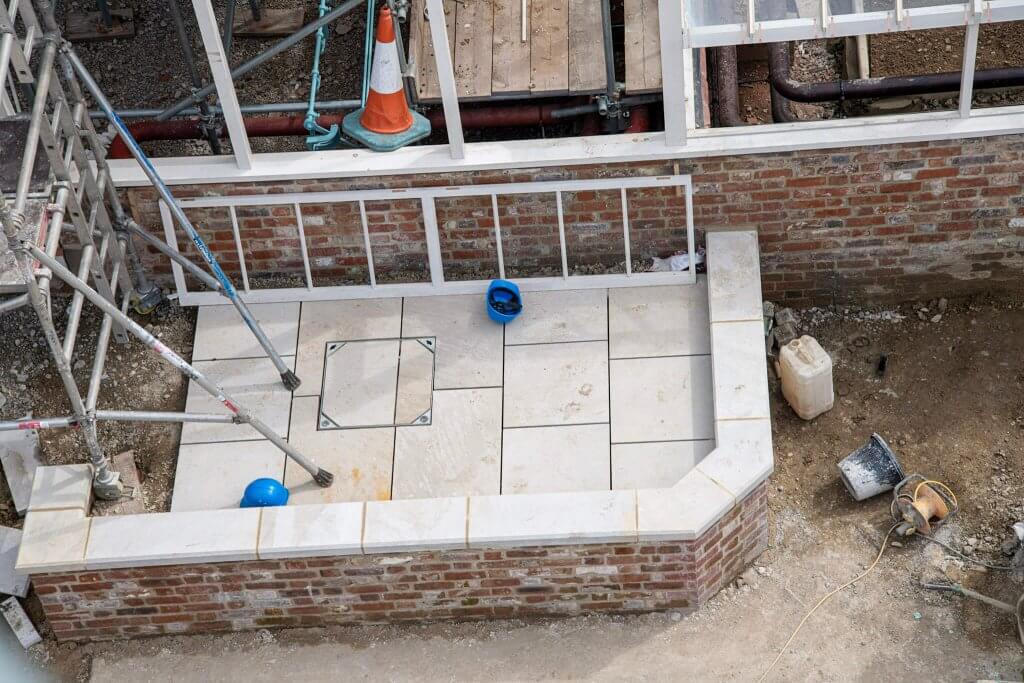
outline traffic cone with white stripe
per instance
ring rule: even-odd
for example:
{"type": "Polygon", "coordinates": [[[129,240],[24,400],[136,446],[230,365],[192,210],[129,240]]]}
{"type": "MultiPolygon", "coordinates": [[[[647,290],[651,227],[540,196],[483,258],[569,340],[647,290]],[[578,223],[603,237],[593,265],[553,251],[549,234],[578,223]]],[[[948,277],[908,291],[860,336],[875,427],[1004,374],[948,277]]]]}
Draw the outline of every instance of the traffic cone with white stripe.
{"type": "Polygon", "coordinates": [[[410,110],[405,96],[393,21],[389,7],[383,6],[379,13],[369,92],[364,107],[346,116],[343,122],[343,129],[345,133],[374,151],[392,151],[428,136],[431,130],[429,122],[424,116],[410,110]]]}

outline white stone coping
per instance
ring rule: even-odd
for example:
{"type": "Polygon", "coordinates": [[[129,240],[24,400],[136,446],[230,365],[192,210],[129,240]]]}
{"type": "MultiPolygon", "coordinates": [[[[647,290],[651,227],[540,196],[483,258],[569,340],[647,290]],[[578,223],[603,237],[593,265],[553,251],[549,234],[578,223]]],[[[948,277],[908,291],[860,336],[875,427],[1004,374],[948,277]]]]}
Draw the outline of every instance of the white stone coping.
{"type": "Polygon", "coordinates": [[[250,560],[406,552],[445,549],[583,544],[696,539],[772,473],[773,461],[756,232],[708,233],[707,240],[716,444],[715,450],[670,488],[339,503],[276,508],[178,512],[87,518],[90,484],[88,466],[39,468],[24,531],[16,570],[26,574],[81,570],[250,560]]]}

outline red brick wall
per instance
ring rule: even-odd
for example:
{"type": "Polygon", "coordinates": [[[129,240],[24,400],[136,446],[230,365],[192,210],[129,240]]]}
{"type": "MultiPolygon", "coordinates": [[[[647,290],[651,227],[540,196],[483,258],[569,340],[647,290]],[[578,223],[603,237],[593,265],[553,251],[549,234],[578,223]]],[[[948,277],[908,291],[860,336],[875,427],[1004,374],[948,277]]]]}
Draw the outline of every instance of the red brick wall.
{"type": "MultiPolygon", "coordinates": [[[[696,227],[755,226],[760,231],[764,296],[797,304],[860,300],[901,300],[993,290],[1021,290],[1024,267],[1024,136],[725,157],[679,161],[679,172],[694,174],[696,227]]],[[[175,188],[181,196],[228,193],[236,194],[529,181],[673,173],[673,161],[630,164],[254,185],[175,188]]],[[[551,197],[502,198],[500,210],[508,269],[516,276],[559,265],[557,232],[551,197]]],[[[622,258],[621,214],[615,192],[566,195],[567,229],[571,264],[617,264],[622,258]]],[[[344,277],[365,281],[365,260],[357,213],[349,207],[307,207],[303,212],[321,223],[306,228],[314,257],[314,280],[325,285],[344,277]]],[[[465,277],[467,271],[496,270],[489,198],[438,203],[439,219],[449,278],[465,277]]],[[[426,279],[426,252],[415,203],[368,204],[378,272],[390,279],[426,279]]],[[[649,190],[630,194],[634,257],[664,256],[685,246],[685,207],[674,191],[649,190]]],[[[252,273],[302,271],[291,208],[283,207],[279,215],[241,217],[252,273]]],[[[230,273],[238,269],[226,214],[196,214],[230,273]]],[[[153,229],[160,229],[151,191],[129,191],[136,218],[153,229]]]]}
{"type": "Polygon", "coordinates": [[[207,564],[75,572],[33,576],[33,583],[55,636],[61,640],[98,640],[156,634],[188,633],[361,622],[563,616],[594,612],[632,613],[671,609],[690,612],[700,607],[767,547],[767,488],[762,484],[697,540],[483,550],[467,550],[207,564]]]}

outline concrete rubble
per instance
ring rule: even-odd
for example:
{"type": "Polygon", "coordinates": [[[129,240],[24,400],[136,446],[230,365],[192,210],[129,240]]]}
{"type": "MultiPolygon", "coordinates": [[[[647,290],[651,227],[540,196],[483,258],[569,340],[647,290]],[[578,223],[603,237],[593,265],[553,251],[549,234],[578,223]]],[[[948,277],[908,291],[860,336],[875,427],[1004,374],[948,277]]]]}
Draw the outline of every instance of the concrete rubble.
{"type": "Polygon", "coordinates": [[[29,585],[29,576],[15,573],[15,565],[21,541],[22,531],[13,528],[0,526],[0,593],[22,597],[27,596],[29,585]]]}
{"type": "Polygon", "coordinates": [[[41,465],[38,435],[36,430],[15,430],[0,432],[0,462],[17,512],[20,516],[24,515],[28,505],[35,469],[41,465]]]}

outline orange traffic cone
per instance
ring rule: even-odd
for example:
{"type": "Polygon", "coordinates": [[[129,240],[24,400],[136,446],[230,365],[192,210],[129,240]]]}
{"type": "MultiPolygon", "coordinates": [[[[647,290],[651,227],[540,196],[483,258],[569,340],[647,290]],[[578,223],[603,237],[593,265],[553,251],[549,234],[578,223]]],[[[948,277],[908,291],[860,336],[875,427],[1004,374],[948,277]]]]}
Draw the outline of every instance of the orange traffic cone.
{"type": "Polygon", "coordinates": [[[404,90],[392,14],[386,5],[381,8],[378,20],[369,91],[365,107],[346,116],[343,122],[344,132],[375,151],[391,151],[427,136],[430,132],[430,124],[424,117],[410,110],[404,90]]]}

